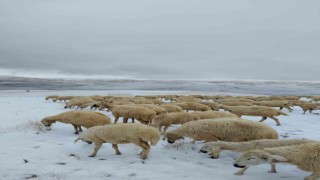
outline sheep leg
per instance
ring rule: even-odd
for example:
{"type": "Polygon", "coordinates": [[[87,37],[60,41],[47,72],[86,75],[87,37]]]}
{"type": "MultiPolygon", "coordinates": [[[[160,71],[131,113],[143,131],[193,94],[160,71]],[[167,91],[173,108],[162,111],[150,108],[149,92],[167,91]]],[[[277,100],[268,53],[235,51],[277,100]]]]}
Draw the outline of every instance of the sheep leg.
{"type": "Polygon", "coordinates": [[[95,157],[98,151],[101,147],[102,146],[102,142],[95,142],[95,145],[93,153],[88,157],[95,157]]]}
{"type": "Polygon", "coordinates": [[[118,122],[119,116],[115,116],[115,119],[114,124],[116,124],[118,122]]]}
{"type": "Polygon", "coordinates": [[[276,126],[280,126],[281,125],[278,119],[274,117],[271,116],[270,118],[274,120],[276,122],[276,126]]]}
{"type": "Polygon", "coordinates": [[[83,132],[83,131],[80,125],[78,127],[78,132],[83,132]]]}
{"type": "Polygon", "coordinates": [[[315,180],[320,177],[320,173],[313,172],[312,174],[304,178],[304,180],[315,180]]]}
{"type": "Polygon", "coordinates": [[[150,150],[150,147],[148,143],[141,140],[140,140],[138,144],[135,144],[141,147],[143,149],[141,153],[141,159],[146,159],[150,150]]]}
{"type": "Polygon", "coordinates": [[[261,120],[258,122],[262,122],[266,120],[268,118],[264,116],[263,116],[261,120]]]}
{"type": "Polygon", "coordinates": [[[118,145],[116,144],[112,144],[112,148],[116,151],[116,155],[121,155],[121,153],[118,148],[118,145]]]}
{"type": "Polygon", "coordinates": [[[270,166],[271,164],[271,170],[267,172],[272,173],[277,173],[276,168],[276,167],[275,163],[271,163],[270,166]]]}
{"type": "Polygon", "coordinates": [[[282,110],[283,108],[284,107],[280,107],[279,110],[282,110]]]}
{"type": "Polygon", "coordinates": [[[305,114],[307,110],[308,109],[303,109],[304,112],[302,113],[305,114]]]}
{"type": "Polygon", "coordinates": [[[235,175],[243,175],[244,173],[249,167],[244,167],[246,168],[243,168],[235,173],[235,175]]]}
{"type": "Polygon", "coordinates": [[[78,134],[78,129],[77,125],[73,124],[71,125],[73,126],[75,130],[75,134],[78,134]]]}
{"type": "Polygon", "coordinates": [[[123,118],[123,123],[128,123],[128,118],[126,117],[123,118]]]}
{"type": "Polygon", "coordinates": [[[134,118],[131,118],[132,122],[133,124],[134,122],[134,118]]]}

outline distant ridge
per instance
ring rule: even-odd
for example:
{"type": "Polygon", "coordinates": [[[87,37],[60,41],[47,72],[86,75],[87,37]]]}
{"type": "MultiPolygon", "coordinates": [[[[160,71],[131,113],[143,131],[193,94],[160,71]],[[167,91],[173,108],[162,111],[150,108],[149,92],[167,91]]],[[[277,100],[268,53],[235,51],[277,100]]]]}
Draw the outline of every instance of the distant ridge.
{"type": "Polygon", "coordinates": [[[0,90],[156,90],[189,91],[207,91],[229,93],[259,94],[278,95],[320,95],[320,82],[314,81],[272,81],[250,80],[149,80],[127,79],[86,79],[42,78],[36,78],[12,76],[0,76],[0,90]]]}

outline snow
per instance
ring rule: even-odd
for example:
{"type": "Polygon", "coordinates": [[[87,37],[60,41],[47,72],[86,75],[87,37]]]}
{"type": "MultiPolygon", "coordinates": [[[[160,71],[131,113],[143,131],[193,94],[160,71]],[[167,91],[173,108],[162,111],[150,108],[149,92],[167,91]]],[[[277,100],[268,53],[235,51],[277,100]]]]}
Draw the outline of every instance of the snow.
{"type": "MultiPolygon", "coordinates": [[[[140,148],[132,144],[119,145],[122,156],[116,156],[110,144],[104,144],[95,158],[87,157],[93,151],[93,146],[80,142],[74,144],[77,135],[73,134],[73,126],[60,123],[54,124],[50,131],[39,131],[31,126],[29,122],[38,122],[44,117],[66,111],[62,102],[54,103],[50,101],[45,101],[44,97],[48,95],[96,95],[121,94],[126,95],[131,94],[135,95],[144,94],[169,94],[178,93],[187,94],[187,92],[153,91],[35,91],[28,92],[24,91],[0,91],[0,107],[1,111],[0,138],[1,145],[0,152],[0,179],[68,179],[86,180],[91,179],[123,179],[127,180],[168,179],[182,179],[189,180],[199,179],[204,180],[221,179],[258,180],[280,179],[301,180],[310,173],[302,171],[292,165],[284,164],[277,165],[278,173],[274,174],[267,173],[270,165],[262,165],[250,168],[242,177],[233,174],[240,169],[233,168],[233,162],[238,153],[227,151],[222,152],[219,159],[210,159],[208,154],[199,153],[198,151],[204,142],[190,143],[190,139],[182,140],[171,145],[164,141],[160,141],[157,146],[153,146],[147,160],[140,159],[138,155],[140,148]]],[[[277,130],[281,138],[297,138],[320,139],[320,133],[318,129],[320,123],[318,115],[308,113],[303,115],[301,109],[295,107],[293,112],[288,116],[279,117],[282,126],[278,127],[273,120],[268,119],[264,122],[277,130]]],[[[103,112],[107,114],[113,121],[113,117],[110,112],[103,112]]],[[[243,117],[249,119],[256,120],[260,117],[243,117]]]]}

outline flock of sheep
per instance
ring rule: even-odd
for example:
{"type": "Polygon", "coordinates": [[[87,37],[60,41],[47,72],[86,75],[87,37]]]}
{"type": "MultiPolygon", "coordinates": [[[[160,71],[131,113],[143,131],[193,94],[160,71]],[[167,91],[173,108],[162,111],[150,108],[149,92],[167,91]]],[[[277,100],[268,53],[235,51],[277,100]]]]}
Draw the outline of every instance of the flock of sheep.
{"type": "Polygon", "coordinates": [[[277,131],[262,122],[269,118],[274,120],[277,126],[281,125],[277,116],[289,115],[281,111],[284,107],[291,113],[293,105],[301,107],[304,113],[320,109],[319,97],[281,96],[263,96],[259,97],[251,96],[214,96],[192,95],[188,96],[168,95],[142,96],[129,97],[121,96],[47,96],[45,100],[60,101],[65,101],[65,108],[74,108],[79,109],[90,108],[91,110],[73,110],[52,116],[46,117],[40,121],[46,126],[50,126],[56,122],[71,124],[74,128],[76,134],[82,132],[74,142],[81,140],[90,144],[94,143],[94,149],[90,157],[95,157],[103,143],[111,143],[117,155],[121,154],[117,144],[132,143],[142,148],[140,155],[142,159],[146,159],[151,149],[150,145],[156,146],[161,137],[169,143],[174,143],[179,139],[186,137],[193,139],[193,141],[206,141],[199,152],[210,153],[212,158],[219,158],[219,153],[224,150],[238,151],[244,153],[235,161],[234,166],[242,169],[235,174],[241,175],[251,166],[266,163],[271,164],[271,174],[276,172],[275,163],[291,163],[306,171],[313,173],[304,180],[314,180],[320,178],[320,142],[311,140],[293,139],[289,140],[279,139],[277,131]],[[259,122],[241,119],[242,115],[251,116],[258,116],[262,118],[259,122]],[[107,115],[92,110],[107,110],[111,112],[115,119],[113,124],[107,115]],[[171,131],[167,129],[173,125],[181,125],[171,131]],[[122,123],[117,123],[120,117],[124,118],[122,123]],[[83,133],[82,126],[87,129],[83,133]],[[130,119],[132,123],[128,123],[130,119]],[[141,123],[133,123],[137,121],[141,123]]]}

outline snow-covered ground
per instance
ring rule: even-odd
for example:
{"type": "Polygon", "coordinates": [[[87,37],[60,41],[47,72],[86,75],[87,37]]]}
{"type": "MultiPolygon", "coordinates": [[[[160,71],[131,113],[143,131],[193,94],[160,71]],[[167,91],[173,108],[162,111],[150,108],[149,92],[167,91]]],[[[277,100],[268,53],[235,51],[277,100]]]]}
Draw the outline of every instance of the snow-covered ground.
{"type": "MultiPolygon", "coordinates": [[[[270,165],[263,165],[250,168],[242,177],[232,174],[240,169],[233,167],[233,160],[238,154],[230,151],[222,152],[220,159],[210,159],[209,155],[197,152],[203,143],[199,142],[191,144],[189,138],[174,144],[170,144],[161,140],[156,147],[152,147],[148,160],[141,160],[138,155],[140,148],[131,144],[119,145],[122,156],[116,156],[110,144],[105,144],[94,158],[87,157],[93,151],[93,145],[88,145],[82,142],[74,143],[75,136],[72,126],[59,123],[54,124],[51,131],[40,132],[29,122],[39,122],[43,117],[67,111],[63,108],[63,103],[55,103],[43,100],[45,96],[54,94],[63,95],[84,95],[147,94],[171,94],[176,93],[187,94],[187,92],[151,91],[36,91],[28,92],[22,91],[0,91],[0,106],[1,112],[0,135],[0,179],[75,179],[79,180],[98,179],[121,179],[128,180],[159,179],[210,180],[214,179],[225,180],[233,179],[246,180],[258,180],[280,179],[301,180],[309,173],[300,170],[294,166],[286,164],[277,165],[278,173],[274,174],[267,173],[270,165]]],[[[320,139],[319,127],[320,123],[320,116],[312,114],[303,115],[301,109],[295,107],[290,116],[283,116],[279,117],[282,127],[275,126],[275,122],[269,119],[265,122],[279,132],[281,138],[299,138],[320,139]]],[[[243,117],[249,119],[256,120],[260,117],[243,117]]],[[[103,112],[106,114],[113,119],[112,115],[108,112],[103,112]]]]}

